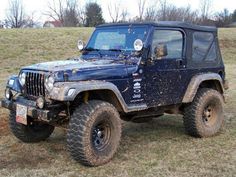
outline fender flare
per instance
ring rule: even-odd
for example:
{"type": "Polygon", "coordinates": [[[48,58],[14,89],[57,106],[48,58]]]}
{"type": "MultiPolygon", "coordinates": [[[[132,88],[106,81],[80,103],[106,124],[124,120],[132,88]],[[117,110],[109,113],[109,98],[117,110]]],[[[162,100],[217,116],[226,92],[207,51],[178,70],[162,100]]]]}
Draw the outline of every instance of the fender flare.
{"type": "Polygon", "coordinates": [[[211,80],[218,81],[220,84],[222,91],[224,92],[223,80],[222,79],[219,74],[215,73],[203,73],[194,76],[189,83],[184,96],[182,102],[183,103],[188,103],[192,102],[197,92],[199,87],[202,82],[211,80]]]}
{"type": "Polygon", "coordinates": [[[53,90],[50,92],[49,97],[51,99],[61,101],[74,101],[74,100],[78,94],[85,91],[104,90],[109,90],[113,92],[117,98],[124,112],[130,112],[138,110],[142,110],[147,109],[147,105],[146,104],[136,105],[127,105],[121,94],[119,90],[113,83],[105,81],[81,81],[79,82],[59,82],[55,84],[53,90]],[[68,96],[68,93],[70,89],[74,89],[74,91],[72,95],[68,96]]]}

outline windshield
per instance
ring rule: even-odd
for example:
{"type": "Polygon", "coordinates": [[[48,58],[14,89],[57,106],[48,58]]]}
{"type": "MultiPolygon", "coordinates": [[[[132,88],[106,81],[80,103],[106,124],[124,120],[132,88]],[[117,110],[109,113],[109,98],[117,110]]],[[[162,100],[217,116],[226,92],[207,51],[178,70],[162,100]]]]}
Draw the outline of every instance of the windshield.
{"type": "Polygon", "coordinates": [[[136,39],[140,39],[143,41],[145,41],[147,33],[147,27],[128,27],[130,26],[122,27],[116,27],[118,26],[114,27],[99,28],[95,30],[89,42],[86,47],[86,49],[95,50],[102,50],[127,51],[132,51],[135,49],[134,48],[133,44],[136,39]]]}

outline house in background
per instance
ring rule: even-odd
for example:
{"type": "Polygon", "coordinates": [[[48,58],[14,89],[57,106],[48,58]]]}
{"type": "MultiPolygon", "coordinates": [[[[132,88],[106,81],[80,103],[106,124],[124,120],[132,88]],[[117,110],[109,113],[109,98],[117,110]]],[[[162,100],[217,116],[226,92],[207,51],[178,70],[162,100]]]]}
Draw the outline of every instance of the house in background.
{"type": "Polygon", "coordinates": [[[44,25],[42,26],[45,28],[49,28],[62,27],[62,22],[60,21],[45,21],[44,25]]]}

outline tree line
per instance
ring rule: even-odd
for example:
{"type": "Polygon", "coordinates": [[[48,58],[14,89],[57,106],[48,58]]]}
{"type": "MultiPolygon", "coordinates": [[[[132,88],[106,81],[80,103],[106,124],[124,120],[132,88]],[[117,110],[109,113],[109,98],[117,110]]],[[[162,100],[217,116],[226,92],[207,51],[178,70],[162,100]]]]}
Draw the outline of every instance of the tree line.
{"type": "MultiPolygon", "coordinates": [[[[138,22],[169,21],[181,21],[188,22],[196,24],[205,25],[214,25],[218,27],[225,27],[234,22],[236,22],[236,10],[231,14],[227,9],[223,9],[221,12],[217,12],[213,14],[211,11],[213,5],[212,0],[199,0],[199,6],[198,10],[193,10],[189,4],[187,7],[178,7],[170,3],[166,0],[137,0],[134,5],[138,10],[138,16],[130,18],[130,14],[128,8],[121,8],[120,2],[111,0],[109,4],[107,4],[107,8],[111,22],[115,23],[128,22],[138,22]]],[[[55,21],[59,21],[63,27],[75,27],[79,26],[92,27],[96,26],[100,24],[105,23],[102,12],[101,6],[95,1],[94,2],[90,1],[83,6],[82,7],[78,0],[52,0],[48,2],[47,10],[41,15],[44,15],[55,21]]],[[[33,27],[39,23],[35,17],[35,13],[26,14],[23,4],[22,0],[9,0],[8,10],[6,14],[6,18],[3,23],[5,27],[12,28],[18,28],[33,27]]]]}

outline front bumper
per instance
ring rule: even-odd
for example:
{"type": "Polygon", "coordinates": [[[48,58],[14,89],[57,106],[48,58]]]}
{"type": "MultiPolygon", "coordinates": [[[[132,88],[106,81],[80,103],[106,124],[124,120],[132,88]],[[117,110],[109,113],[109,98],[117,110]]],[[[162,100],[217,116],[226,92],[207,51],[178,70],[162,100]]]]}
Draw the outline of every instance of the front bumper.
{"type": "Polygon", "coordinates": [[[35,119],[48,122],[53,118],[53,113],[49,110],[47,110],[39,109],[34,106],[34,102],[25,99],[17,100],[12,100],[2,99],[4,100],[0,100],[0,107],[6,108],[10,110],[16,111],[16,105],[18,104],[22,105],[27,106],[27,115],[35,119]]]}

